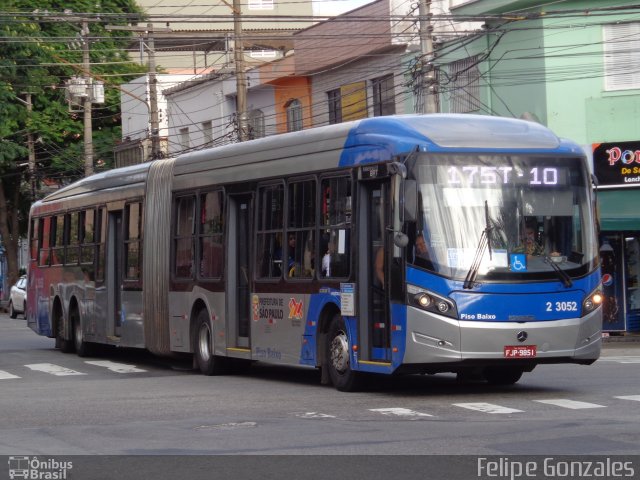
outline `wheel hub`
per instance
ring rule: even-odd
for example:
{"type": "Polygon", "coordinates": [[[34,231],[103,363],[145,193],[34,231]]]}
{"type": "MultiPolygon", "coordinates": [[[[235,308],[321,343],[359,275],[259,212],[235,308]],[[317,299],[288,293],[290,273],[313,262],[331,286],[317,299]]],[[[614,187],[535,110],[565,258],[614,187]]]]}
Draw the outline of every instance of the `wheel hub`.
{"type": "Polygon", "coordinates": [[[330,355],[332,364],[335,370],[339,373],[343,373],[349,368],[349,359],[348,344],[346,334],[343,332],[339,332],[333,339],[330,346],[330,355]]]}

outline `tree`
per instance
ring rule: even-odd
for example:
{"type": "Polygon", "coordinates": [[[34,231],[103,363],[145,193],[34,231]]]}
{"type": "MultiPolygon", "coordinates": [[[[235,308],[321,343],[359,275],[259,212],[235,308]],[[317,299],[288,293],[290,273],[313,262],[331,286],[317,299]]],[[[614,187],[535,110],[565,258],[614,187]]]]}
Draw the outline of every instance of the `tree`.
{"type": "Polygon", "coordinates": [[[130,61],[126,52],[128,32],[110,32],[105,29],[105,24],[122,25],[141,20],[139,9],[132,0],[102,0],[98,2],[78,0],[55,1],[49,0],[10,0],[0,15],[0,145],[0,232],[7,259],[7,285],[12,285],[18,278],[18,240],[25,236],[27,229],[28,207],[38,196],[32,199],[27,176],[28,151],[25,146],[27,134],[31,133],[34,139],[37,164],[37,180],[51,179],[61,186],[83,176],[83,123],[81,114],[70,112],[65,100],[64,81],[71,76],[85,74],[77,65],[81,64],[82,52],[72,47],[80,38],[80,17],[89,20],[89,34],[84,36],[90,43],[92,74],[109,79],[105,89],[105,104],[97,106],[93,123],[94,158],[98,168],[111,168],[114,144],[121,138],[120,117],[120,94],[117,86],[127,80],[129,74],[144,74],[144,68],[130,61]],[[31,94],[33,108],[31,113],[25,108],[25,93],[31,94]]]}

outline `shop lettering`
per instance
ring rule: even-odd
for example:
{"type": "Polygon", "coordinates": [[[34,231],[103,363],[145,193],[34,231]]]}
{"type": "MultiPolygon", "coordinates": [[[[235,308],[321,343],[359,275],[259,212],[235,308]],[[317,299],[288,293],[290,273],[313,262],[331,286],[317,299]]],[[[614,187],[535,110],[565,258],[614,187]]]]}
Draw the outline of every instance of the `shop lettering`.
{"type": "Polygon", "coordinates": [[[614,147],[605,151],[608,155],[608,161],[610,166],[614,166],[618,161],[625,165],[629,165],[633,163],[640,163],[640,150],[633,151],[629,150],[622,151],[619,147],[614,147]]]}

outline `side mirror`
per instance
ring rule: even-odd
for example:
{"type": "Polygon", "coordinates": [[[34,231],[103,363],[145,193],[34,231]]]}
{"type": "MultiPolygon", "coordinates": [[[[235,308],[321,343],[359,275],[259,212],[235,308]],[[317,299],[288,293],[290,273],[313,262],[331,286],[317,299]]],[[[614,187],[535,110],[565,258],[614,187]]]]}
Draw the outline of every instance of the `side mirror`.
{"type": "Polygon", "coordinates": [[[408,245],[409,241],[409,237],[405,234],[401,232],[396,232],[393,238],[393,241],[396,246],[400,248],[404,248],[408,245]]]}

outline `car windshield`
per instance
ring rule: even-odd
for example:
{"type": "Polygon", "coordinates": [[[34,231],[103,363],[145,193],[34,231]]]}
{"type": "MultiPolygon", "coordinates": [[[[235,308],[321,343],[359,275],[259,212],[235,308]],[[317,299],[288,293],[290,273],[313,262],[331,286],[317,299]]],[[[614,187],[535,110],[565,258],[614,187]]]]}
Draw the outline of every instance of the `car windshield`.
{"type": "Polygon", "coordinates": [[[409,263],[451,278],[464,279],[472,272],[477,280],[558,278],[583,274],[594,267],[597,254],[587,173],[582,159],[544,156],[476,154],[435,155],[422,154],[410,169],[418,184],[419,208],[418,222],[410,231],[411,244],[408,250],[409,263]]]}

